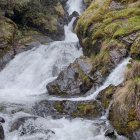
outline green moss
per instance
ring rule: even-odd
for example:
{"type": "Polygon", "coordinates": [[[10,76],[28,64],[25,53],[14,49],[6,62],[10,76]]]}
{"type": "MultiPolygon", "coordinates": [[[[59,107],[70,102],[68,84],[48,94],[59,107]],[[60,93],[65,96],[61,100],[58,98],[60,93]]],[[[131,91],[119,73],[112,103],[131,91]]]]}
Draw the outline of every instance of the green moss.
{"type": "Polygon", "coordinates": [[[132,44],[130,52],[132,57],[135,59],[136,59],[140,60],[140,35],[138,35],[138,36],[133,44],[132,44]]]}
{"type": "Polygon", "coordinates": [[[128,123],[128,127],[132,132],[138,129],[139,127],[140,129],[140,122],[136,120],[132,121],[131,121],[128,123]]]}
{"type": "MultiPolygon", "coordinates": [[[[124,8],[115,10],[110,9],[109,6],[112,1],[113,0],[101,1],[103,2],[99,1],[94,0],[89,7],[80,18],[77,24],[76,29],[78,35],[82,41],[83,48],[87,55],[97,51],[99,52],[100,48],[104,46],[104,42],[115,40],[120,44],[125,47],[127,44],[125,44],[122,40],[121,42],[122,37],[126,37],[131,34],[139,30],[140,30],[140,9],[138,4],[134,4],[130,6],[129,7],[129,3],[128,6],[124,6],[124,8]],[[98,49],[95,48],[98,47],[98,49]]],[[[137,49],[133,49],[136,47],[132,47],[132,51],[133,55],[135,53],[137,49]]],[[[110,45],[106,43],[106,49],[110,45]]]]}
{"type": "Polygon", "coordinates": [[[83,116],[90,117],[96,117],[101,115],[101,111],[99,105],[98,106],[97,102],[92,102],[94,103],[82,103],[77,106],[77,110],[75,112],[74,111],[72,115],[75,117],[85,117],[83,116]]]}
{"type": "Polygon", "coordinates": [[[110,103],[113,98],[114,93],[116,88],[114,86],[110,86],[108,87],[101,92],[98,97],[98,98],[101,102],[104,108],[107,109],[109,107],[110,103]]]}
{"type": "Polygon", "coordinates": [[[54,93],[57,93],[58,95],[65,96],[67,95],[67,93],[63,91],[61,91],[57,85],[52,85],[52,86],[54,93]]]}
{"type": "Polygon", "coordinates": [[[80,69],[79,70],[79,76],[81,80],[82,78],[83,83],[87,85],[88,86],[92,85],[91,84],[91,81],[89,77],[80,69]]]}
{"type": "Polygon", "coordinates": [[[127,64],[127,68],[130,69],[132,68],[132,64],[127,64]]]}
{"type": "Polygon", "coordinates": [[[56,112],[63,113],[64,111],[64,107],[63,102],[57,102],[54,104],[54,108],[58,111],[56,112]]]}

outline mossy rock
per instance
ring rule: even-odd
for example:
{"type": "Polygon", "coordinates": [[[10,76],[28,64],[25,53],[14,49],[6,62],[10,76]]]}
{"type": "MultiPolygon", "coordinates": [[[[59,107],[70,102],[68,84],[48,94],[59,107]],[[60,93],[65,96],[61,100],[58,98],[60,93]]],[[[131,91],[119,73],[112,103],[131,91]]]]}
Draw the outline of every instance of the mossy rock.
{"type": "Polygon", "coordinates": [[[91,77],[90,78],[90,73],[92,66],[88,58],[77,58],[74,63],[71,64],[64,70],[58,75],[57,79],[56,79],[48,84],[47,87],[49,94],[60,96],[64,96],[68,97],[79,96],[85,95],[87,91],[89,91],[93,85],[93,81],[91,77]]]}
{"type": "Polygon", "coordinates": [[[94,0],[87,9],[81,16],[79,19],[75,30],[76,30],[79,39],[84,51],[84,54],[90,56],[88,55],[96,54],[104,50],[104,49],[101,48],[107,48],[108,50],[110,42],[114,47],[116,43],[111,40],[115,40],[120,43],[124,46],[124,48],[128,47],[128,51],[130,50],[129,48],[135,41],[137,37],[136,35],[132,40],[131,36],[129,40],[124,39],[126,38],[130,35],[140,30],[140,5],[137,3],[140,1],[118,1],[123,7],[119,9],[115,9],[110,8],[113,1],[114,0],[105,0],[99,1],[101,0],[94,0]],[[122,4],[125,3],[125,5],[122,4]]]}
{"type": "Polygon", "coordinates": [[[2,16],[0,18],[0,58],[2,58],[6,53],[12,49],[13,45],[16,32],[17,28],[16,24],[12,21],[9,19],[2,16]]]}
{"type": "Polygon", "coordinates": [[[84,118],[82,117],[87,118],[96,118],[101,116],[102,114],[102,108],[100,104],[96,101],[90,102],[89,101],[87,102],[84,103],[84,102],[78,105],[77,106],[77,110],[73,112],[72,116],[75,117],[81,117],[84,118]]]}
{"type": "Polygon", "coordinates": [[[50,36],[55,38],[56,40],[56,37],[59,33],[59,37],[64,35],[64,31],[63,26],[67,21],[66,20],[66,14],[63,7],[62,3],[58,0],[40,0],[42,1],[34,0],[23,0],[21,1],[15,0],[13,1],[3,2],[2,0],[0,3],[0,9],[5,12],[5,16],[9,18],[14,21],[17,25],[19,25],[24,28],[24,27],[28,27],[35,28],[37,31],[42,33],[46,35],[50,35],[50,36]],[[6,12],[5,10],[6,7],[6,12]]]}
{"type": "Polygon", "coordinates": [[[137,36],[137,38],[133,44],[132,44],[131,48],[130,53],[132,57],[132,58],[140,60],[140,33],[138,38],[137,36]]]}
{"type": "Polygon", "coordinates": [[[109,109],[108,108],[113,98],[114,92],[115,94],[116,87],[112,85],[111,85],[105,89],[99,93],[99,94],[97,98],[100,102],[101,100],[102,105],[105,109],[109,109]]]}
{"type": "Polygon", "coordinates": [[[132,74],[131,73],[130,77],[126,78],[126,80],[122,86],[119,86],[115,92],[111,108],[110,109],[109,118],[111,123],[117,131],[120,134],[124,135],[133,140],[133,133],[138,130],[139,130],[140,126],[140,118],[139,120],[140,112],[140,107],[139,109],[140,102],[140,98],[139,94],[140,88],[140,81],[139,74],[137,73],[135,73],[139,75],[133,77],[133,71],[132,74]]]}

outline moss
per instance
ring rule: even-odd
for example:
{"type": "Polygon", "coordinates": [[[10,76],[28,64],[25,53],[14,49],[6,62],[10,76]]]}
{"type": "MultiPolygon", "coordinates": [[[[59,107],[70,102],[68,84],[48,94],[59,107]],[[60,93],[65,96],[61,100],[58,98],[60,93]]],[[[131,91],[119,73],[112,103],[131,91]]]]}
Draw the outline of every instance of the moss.
{"type": "Polygon", "coordinates": [[[130,77],[127,78],[123,86],[118,87],[114,95],[114,100],[112,106],[110,110],[110,119],[112,124],[119,134],[122,134],[126,136],[131,139],[132,139],[132,135],[134,131],[138,130],[140,127],[139,113],[138,106],[140,98],[139,94],[140,88],[140,78],[138,73],[138,76],[136,70],[134,73],[133,69],[133,65],[134,66],[134,70],[138,65],[135,64],[135,67],[134,64],[132,62],[132,68],[129,69],[129,71],[131,71],[130,77]],[[135,76],[133,75],[135,72],[135,76]]]}
{"type": "Polygon", "coordinates": [[[139,127],[140,129],[140,122],[136,120],[132,121],[131,120],[128,124],[128,128],[131,129],[132,132],[138,129],[139,127]]]}
{"type": "Polygon", "coordinates": [[[91,73],[95,74],[94,73],[96,69],[97,70],[100,71],[103,76],[106,77],[108,75],[110,68],[112,64],[110,55],[108,51],[103,51],[101,52],[94,57],[91,57],[91,61],[93,65],[93,68],[91,73]]]}
{"type": "Polygon", "coordinates": [[[57,102],[54,104],[54,108],[58,111],[56,112],[63,113],[64,111],[64,107],[63,102],[57,102]]]}
{"type": "Polygon", "coordinates": [[[100,100],[104,108],[107,109],[109,106],[111,101],[112,101],[114,93],[115,93],[115,89],[117,89],[115,87],[111,85],[111,86],[108,87],[101,92],[100,92],[98,97],[96,98],[99,100],[100,100]]]}
{"type": "MultiPolygon", "coordinates": [[[[140,10],[139,5],[135,4],[135,5],[130,4],[130,2],[128,2],[128,6],[124,6],[123,8],[116,10],[109,7],[112,0],[109,0],[105,1],[93,1],[89,7],[83,14],[78,21],[76,28],[77,33],[80,39],[85,52],[85,54],[90,55],[88,54],[94,53],[97,49],[97,53],[102,49],[104,42],[115,40],[120,43],[125,47],[128,44],[126,44],[122,41],[121,41],[123,37],[126,37],[131,34],[139,30],[140,30],[140,10]],[[98,47],[98,49],[96,48],[94,47],[98,47]]],[[[132,48],[132,52],[136,53],[136,48],[135,50],[133,46],[132,48]]],[[[106,44],[106,48],[109,47],[109,44],[106,44]]]]}
{"type": "Polygon", "coordinates": [[[90,103],[86,102],[88,103],[82,103],[77,106],[77,110],[75,112],[74,111],[72,115],[75,117],[84,117],[82,116],[91,117],[99,117],[101,114],[101,108],[97,102],[88,102],[90,103]]]}
{"type": "Polygon", "coordinates": [[[139,34],[135,41],[132,45],[131,48],[130,53],[132,57],[132,58],[140,60],[140,36],[139,34]]]}
{"type": "Polygon", "coordinates": [[[82,82],[88,86],[90,86],[92,84],[90,79],[80,68],[79,70],[79,76],[81,80],[82,78],[82,82]]]}

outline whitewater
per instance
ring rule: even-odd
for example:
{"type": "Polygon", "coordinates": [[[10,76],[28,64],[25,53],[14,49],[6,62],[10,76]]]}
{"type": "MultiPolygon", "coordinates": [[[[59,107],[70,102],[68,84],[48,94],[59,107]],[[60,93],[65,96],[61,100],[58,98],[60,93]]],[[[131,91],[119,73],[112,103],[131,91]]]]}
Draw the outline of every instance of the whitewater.
{"type": "MultiPolygon", "coordinates": [[[[73,23],[76,19],[74,17],[69,24],[64,27],[65,31],[65,41],[56,41],[47,45],[41,45],[32,49],[16,55],[14,59],[0,72],[0,104],[3,104],[7,106],[7,112],[0,113],[0,116],[4,117],[6,121],[4,128],[6,140],[110,140],[104,136],[105,127],[108,123],[103,119],[90,120],[82,119],[78,118],[70,120],[65,118],[55,120],[50,117],[43,118],[38,116],[36,120],[27,121],[24,125],[27,126],[30,124],[37,129],[46,130],[50,129],[56,133],[53,135],[48,135],[38,132],[34,134],[24,135],[26,136],[20,136],[19,133],[20,130],[12,132],[9,132],[10,126],[14,120],[21,117],[28,116],[33,116],[30,113],[22,111],[12,114],[8,114],[8,112],[11,108],[12,105],[22,105],[28,108],[29,107],[31,108],[32,104],[43,99],[50,100],[67,100],[76,101],[89,100],[96,99],[98,93],[107,87],[111,84],[116,85],[120,84],[123,80],[124,75],[125,67],[128,63],[130,58],[128,58],[121,62],[113,72],[109,76],[106,80],[105,83],[94,92],[92,94],[85,97],[73,98],[68,99],[66,98],[58,98],[47,95],[46,85],[57,77],[59,73],[63,70],[71,63],[77,58],[83,55],[82,50],[78,44],[78,39],[75,33],[73,33],[73,23]]],[[[67,7],[70,16],[76,10],[80,15],[83,10],[83,4],[82,0],[68,0],[67,7]]],[[[127,140],[124,137],[118,136],[118,140],[127,140]]]]}

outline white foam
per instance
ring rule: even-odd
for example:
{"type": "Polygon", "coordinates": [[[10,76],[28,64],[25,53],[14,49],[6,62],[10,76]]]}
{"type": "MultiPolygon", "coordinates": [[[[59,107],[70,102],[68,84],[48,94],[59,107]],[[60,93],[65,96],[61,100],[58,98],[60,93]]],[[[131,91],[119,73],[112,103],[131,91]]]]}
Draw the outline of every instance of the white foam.
{"type": "Polygon", "coordinates": [[[94,92],[92,94],[85,97],[69,98],[64,98],[54,97],[50,97],[50,100],[58,100],[62,101],[63,100],[78,101],[83,101],[96,99],[97,95],[104,89],[108,87],[109,85],[113,85],[116,86],[122,83],[124,79],[124,74],[126,67],[126,66],[129,62],[130,58],[125,58],[127,59],[123,60],[123,62],[118,65],[112,72],[108,77],[102,86],[100,87],[94,92]]]}
{"type": "Polygon", "coordinates": [[[83,8],[83,0],[68,0],[67,2],[68,8],[68,12],[70,16],[74,11],[75,11],[79,13],[80,14],[81,14],[83,10],[82,6],[83,8]]]}
{"type": "Polygon", "coordinates": [[[0,101],[16,102],[19,101],[19,102],[28,100],[28,99],[30,95],[33,99],[33,95],[39,95],[46,91],[46,84],[56,78],[55,76],[63,69],[76,59],[76,58],[81,56],[82,55],[82,51],[77,49],[76,47],[77,43],[61,42],[55,42],[53,43],[45,46],[43,45],[38,48],[35,48],[29,51],[25,52],[22,53],[16,56],[6,67],[1,73],[0,71],[0,101]],[[55,71],[56,74],[54,76],[53,71],[55,70],[56,72],[55,71]]]}

